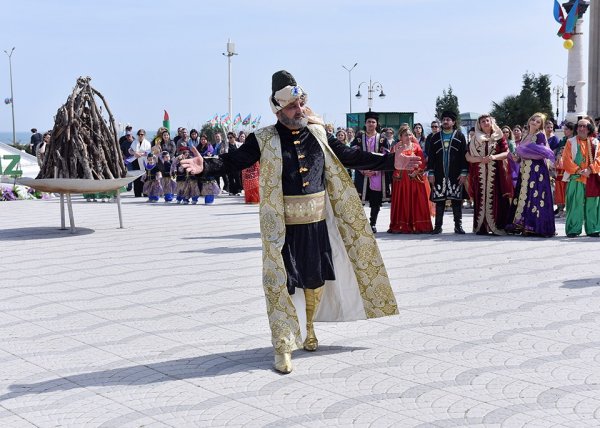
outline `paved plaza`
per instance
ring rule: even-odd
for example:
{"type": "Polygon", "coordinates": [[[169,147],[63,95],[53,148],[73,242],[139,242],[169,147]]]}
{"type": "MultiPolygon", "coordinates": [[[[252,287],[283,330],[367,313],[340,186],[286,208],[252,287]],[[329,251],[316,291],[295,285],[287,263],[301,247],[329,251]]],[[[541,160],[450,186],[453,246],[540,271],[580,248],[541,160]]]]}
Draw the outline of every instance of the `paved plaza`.
{"type": "MultiPolygon", "coordinates": [[[[310,427],[459,427],[600,427],[600,240],[586,237],[571,239],[564,237],[564,220],[557,225],[559,236],[549,239],[512,237],[459,236],[452,233],[451,213],[446,213],[444,234],[407,236],[376,234],[400,308],[399,316],[349,323],[319,323],[316,330],[322,347],[315,353],[295,351],[293,373],[283,376],[271,370],[273,358],[261,282],[261,248],[257,206],[244,205],[242,197],[223,197],[213,206],[150,204],[126,194],[123,199],[124,229],[118,229],[117,206],[112,203],[89,203],[77,196],[73,203],[77,234],[60,229],[59,199],[0,203],[0,427],[185,427],[189,426],[310,427]]],[[[378,229],[385,232],[390,213],[387,206],[380,215],[378,229]]],[[[465,210],[465,230],[470,230],[473,212],[465,210]]]]}

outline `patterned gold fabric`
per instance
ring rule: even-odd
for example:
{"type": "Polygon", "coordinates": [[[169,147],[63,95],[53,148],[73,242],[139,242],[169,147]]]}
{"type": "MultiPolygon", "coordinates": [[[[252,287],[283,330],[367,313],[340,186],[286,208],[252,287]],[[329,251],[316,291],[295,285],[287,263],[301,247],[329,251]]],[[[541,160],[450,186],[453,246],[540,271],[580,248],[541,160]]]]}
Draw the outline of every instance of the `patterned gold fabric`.
{"type": "MultiPolygon", "coordinates": [[[[297,315],[286,286],[287,278],[281,251],[285,242],[284,203],[282,188],[282,161],[280,139],[274,125],[260,129],[255,133],[261,149],[260,202],[260,222],[263,247],[263,285],[265,294],[273,345],[277,353],[290,352],[303,346],[297,315]]],[[[326,192],[335,216],[335,220],[356,277],[366,317],[372,318],[398,314],[397,305],[381,255],[365,215],[363,207],[350,178],[346,170],[328,145],[324,128],[319,125],[308,125],[309,131],[315,136],[323,151],[325,159],[325,170],[326,192]]]]}
{"type": "Polygon", "coordinates": [[[319,193],[304,195],[300,195],[284,196],[285,225],[305,224],[314,223],[325,220],[325,190],[319,193]]]}

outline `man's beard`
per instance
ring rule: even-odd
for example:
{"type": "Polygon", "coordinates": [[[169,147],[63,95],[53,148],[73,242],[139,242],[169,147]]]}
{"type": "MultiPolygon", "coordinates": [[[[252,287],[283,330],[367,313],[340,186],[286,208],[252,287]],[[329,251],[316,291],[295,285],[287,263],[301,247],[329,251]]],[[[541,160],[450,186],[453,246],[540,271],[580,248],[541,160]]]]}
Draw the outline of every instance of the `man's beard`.
{"type": "Polygon", "coordinates": [[[279,114],[278,117],[279,121],[284,125],[289,128],[294,129],[300,129],[306,127],[308,124],[308,119],[306,116],[302,116],[302,117],[298,119],[294,118],[288,118],[283,114],[279,114]]]}

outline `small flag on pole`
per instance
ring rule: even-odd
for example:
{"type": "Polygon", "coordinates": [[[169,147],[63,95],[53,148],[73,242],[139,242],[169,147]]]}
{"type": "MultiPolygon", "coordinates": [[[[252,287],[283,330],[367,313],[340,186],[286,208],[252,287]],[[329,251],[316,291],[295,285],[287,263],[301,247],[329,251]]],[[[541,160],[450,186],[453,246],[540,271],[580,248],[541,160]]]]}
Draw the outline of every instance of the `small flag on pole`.
{"type": "Polygon", "coordinates": [[[163,127],[167,128],[167,131],[168,129],[170,133],[170,119],[168,114],[166,110],[164,110],[163,125],[163,127]]]}
{"type": "Polygon", "coordinates": [[[251,120],[251,114],[249,114],[243,119],[242,123],[243,125],[247,125],[250,124],[251,120]]]}

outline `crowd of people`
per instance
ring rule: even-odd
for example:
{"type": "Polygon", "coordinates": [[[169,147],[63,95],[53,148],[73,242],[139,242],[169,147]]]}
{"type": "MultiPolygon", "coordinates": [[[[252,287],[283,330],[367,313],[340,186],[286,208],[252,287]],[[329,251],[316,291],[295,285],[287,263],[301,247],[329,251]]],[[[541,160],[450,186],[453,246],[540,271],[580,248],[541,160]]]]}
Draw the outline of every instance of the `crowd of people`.
{"type": "MultiPolygon", "coordinates": [[[[400,152],[421,157],[421,165],[412,171],[377,171],[348,169],[362,202],[370,207],[369,221],[373,232],[377,232],[376,225],[383,202],[390,202],[390,220],[388,233],[441,233],[446,209],[451,207],[455,233],[463,234],[462,211],[464,206],[473,208],[473,233],[498,235],[515,234],[550,237],[556,234],[555,218],[565,217],[567,237],[576,237],[584,232],[591,237],[600,237],[600,156],[597,137],[600,118],[585,117],[574,123],[566,121],[561,128],[565,136],[559,139],[554,133],[556,126],[541,113],[534,114],[525,125],[499,126],[491,115],[481,115],[466,137],[457,126],[455,112],[444,112],[440,120],[431,121],[431,134],[425,135],[423,124],[401,125],[396,140],[393,128],[380,129],[378,113],[367,112],[363,130],[325,127],[327,138],[358,150],[380,154],[400,152]]],[[[194,147],[203,158],[218,157],[237,150],[246,140],[246,132],[214,133],[213,141],[195,129],[178,128],[174,139],[167,128],[159,128],[154,136],[148,140],[145,129],[140,129],[134,134],[132,126],[127,126],[119,144],[128,170],[144,172],[131,184],[135,197],[147,197],[148,202],[173,202],[181,204],[197,204],[201,196],[207,205],[213,204],[217,195],[226,194],[238,196],[243,193],[246,203],[259,204],[259,161],[239,172],[229,172],[199,179],[187,173],[180,162],[190,157],[194,147]]],[[[49,131],[42,135],[32,128],[32,150],[41,165],[51,135],[49,131]]],[[[95,200],[96,196],[107,199],[112,195],[85,195],[88,200],[95,200]]]]}
{"type": "Polygon", "coordinates": [[[584,232],[591,237],[600,237],[600,156],[597,137],[600,118],[582,117],[575,123],[566,121],[562,127],[565,136],[560,139],[554,132],[557,126],[542,113],[535,113],[524,126],[499,126],[490,114],[481,115],[466,138],[457,126],[455,112],[445,111],[440,120],[431,122],[431,133],[425,137],[422,124],[402,125],[395,141],[393,128],[379,129],[377,113],[368,112],[365,117],[365,128],[354,135],[354,129],[338,129],[334,137],[339,141],[363,151],[382,153],[399,151],[419,156],[422,160],[421,165],[412,171],[396,171],[392,173],[356,170],[353,175],[356,188],[364,203],[369,202],[371,228],[375,233],[378,215],[383,202],[391,202],[389,233],[441,233],[445,209],[451,206],[455,233],[463,235],[462,212],[464,206],[473,207],[473,232],[479,235],[499,235],[514,234],[548,237],[556,236],[555,218],[565,217],[567,237],[576,237],[584,232]]]}
{"type": "Polygon", "coordinates": [[[255,204],[259,202],[258,182],[259,172],[258,163],[239,172],[198,178],[187,173],[181,165],[181,161],[190,158],[193,148],[204,158],[216,157],[236,150],[244,143],[246,136],[244,130],[238,133],[228,132],[225,141],[220,133],[215,133],[214,142],[210,142],[207,134],[201,134],[195,129],[188,130],[183,127],[178,128],[176,137],[172,139],[168,129],[160,127],[151,141],[146,138],[146,130],[140,129],[136,132],[137,140],[133,135],[133,128],[128,125],[123,136],[118,141],[128,170],[143,172],[140,176],[133,181],[132,187],[135,197],[147,197],[148,202],[157,202],[162,198],[166,203],[175,202],[181,204],[197,204],[201,196],[207,206],[213,204],[216,196],[223,193],[239,196],[243,190],[246,203],[255,204]]]}

